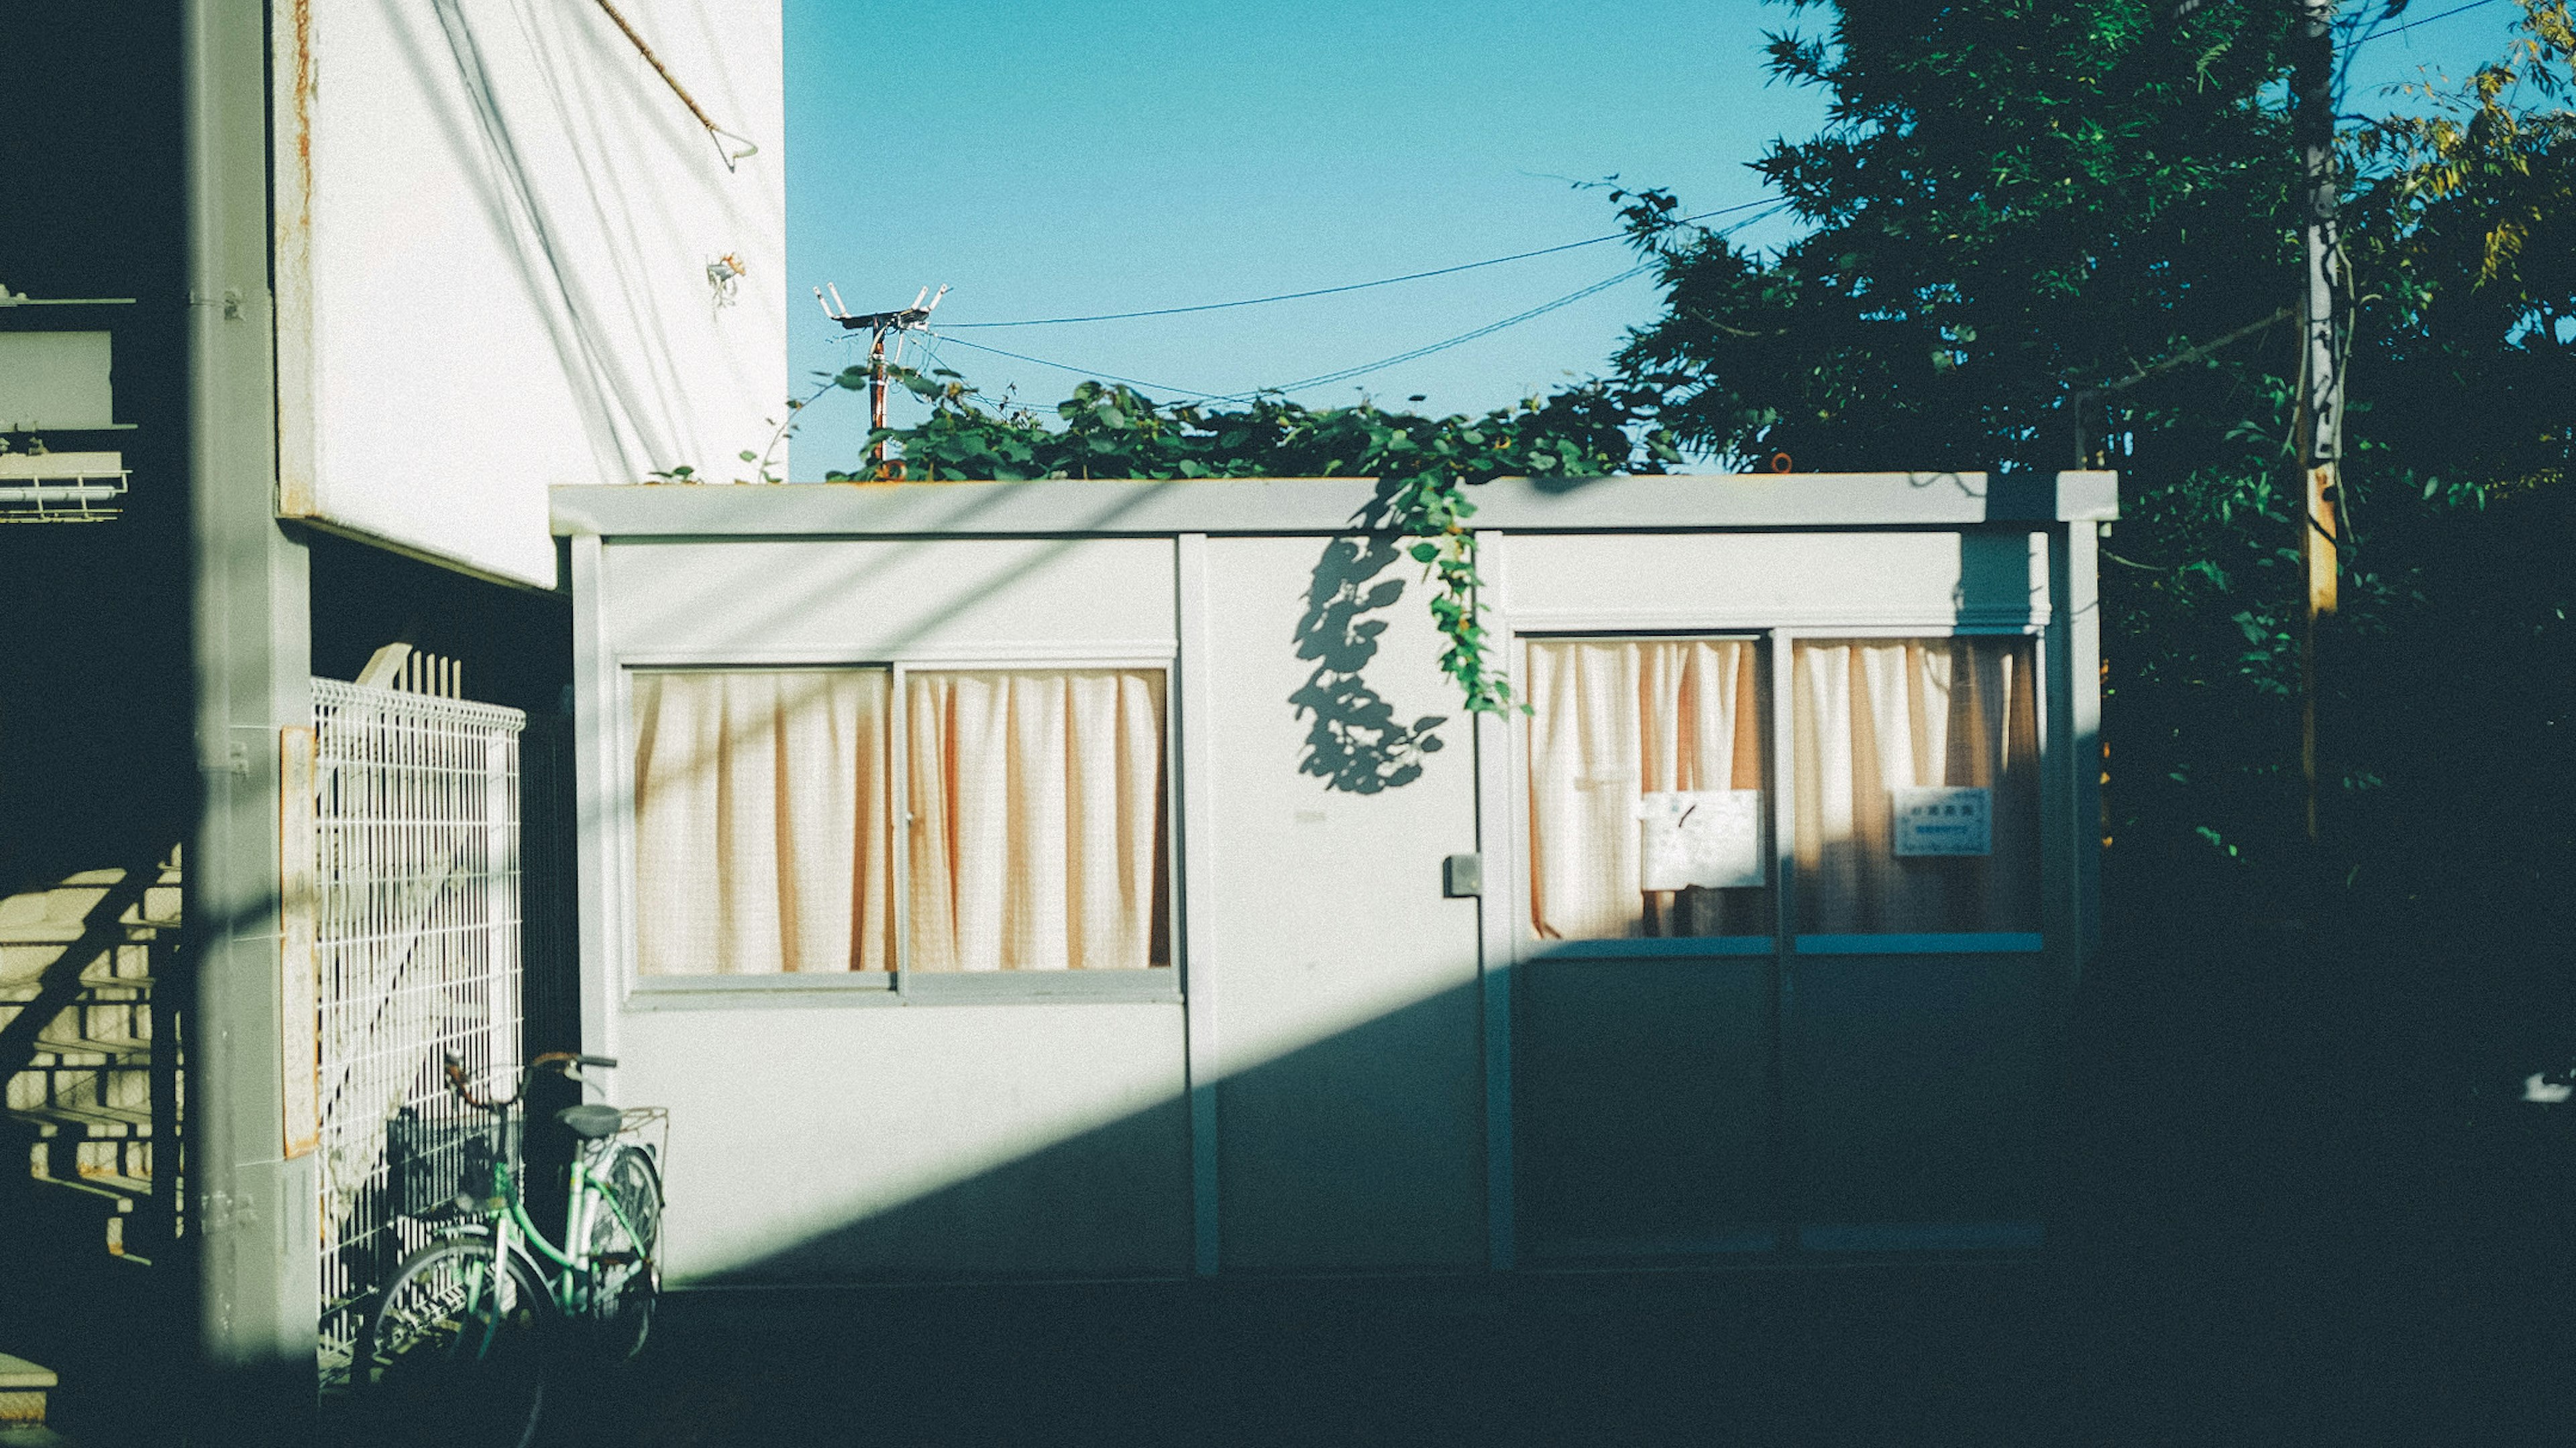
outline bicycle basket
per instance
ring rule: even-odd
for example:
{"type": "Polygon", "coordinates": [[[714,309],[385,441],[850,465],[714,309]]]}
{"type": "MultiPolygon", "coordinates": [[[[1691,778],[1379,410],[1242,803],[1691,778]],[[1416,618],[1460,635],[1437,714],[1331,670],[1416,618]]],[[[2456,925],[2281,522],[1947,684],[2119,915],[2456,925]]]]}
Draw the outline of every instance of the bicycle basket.
{"type": "Polygon", "coordinates": [[[481,1198],[491,1187],[495,1140],[501,1123],[487,1118],[470,1120],[450,1115],[425,1116],[406,1106],[387,1120],[388,1179],[396,1215],[417,1218],[436,1218],[456,1211],[461,1198],[481,1198]]]}

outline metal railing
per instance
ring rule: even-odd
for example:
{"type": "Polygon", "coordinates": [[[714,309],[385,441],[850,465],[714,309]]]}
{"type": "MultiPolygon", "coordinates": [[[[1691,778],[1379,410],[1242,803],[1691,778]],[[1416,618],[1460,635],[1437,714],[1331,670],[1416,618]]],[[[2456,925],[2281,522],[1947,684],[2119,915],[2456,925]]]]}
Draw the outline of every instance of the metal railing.
{"type": "Polygon", "coordinates": [[[441,1056],[452,1052],[485,1081],[506,1074],[520,1058],[520,869],[518,812],[520,711],[476,703],[317,679],[313,682],[315,826],[313,921],[318,992],[321,1261],[320,1358],[326,1379],[344,1374],[370,1297],[429,1228],[397,1213],[387,1179],[386,1123],[398,1110],[431,1116],[448,1109],[441,1056]]]}

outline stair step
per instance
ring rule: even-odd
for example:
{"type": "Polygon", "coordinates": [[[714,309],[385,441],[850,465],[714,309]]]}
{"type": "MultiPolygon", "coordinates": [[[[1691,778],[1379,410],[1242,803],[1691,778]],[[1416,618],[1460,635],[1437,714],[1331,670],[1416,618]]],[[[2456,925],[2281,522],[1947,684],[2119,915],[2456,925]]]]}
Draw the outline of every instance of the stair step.
{"type": "Polygon", "coordinates": [[[71,1131],[91,1138],[150,1137],[152,1117],[149,1107],[54,1103],[41,1105],[8,1108],[7,1115],[31,1127],[39,1137],[49,1138],[71,1131]]]}
{"type": "MultiPolygon", "coordinates": [[[[88,1055],[150,1059],[154,1044],[151,1038],[63,1036],[40,1034],[32,1047],[37,1052],[59,1055],[88,1055]]],[[[54,1062],[54,1066],[107,1063],[72,1063],[54,1062]]]]}
{"type": "Polygon", "coordinates": [[[144,1179],[122,1176],[31,1177],[31,1184],[54,1187],[96,1201],[118,1214],[128,1213],[151,1198],[151,1183],[144,1179]]]}
{"type": "Polygon", "coordinates": [[[30,1361],[0,1352],[0,1430],[41,1428],[46,1418],[47,1393],[57,1385],[57,1374],[30,1361]]]}

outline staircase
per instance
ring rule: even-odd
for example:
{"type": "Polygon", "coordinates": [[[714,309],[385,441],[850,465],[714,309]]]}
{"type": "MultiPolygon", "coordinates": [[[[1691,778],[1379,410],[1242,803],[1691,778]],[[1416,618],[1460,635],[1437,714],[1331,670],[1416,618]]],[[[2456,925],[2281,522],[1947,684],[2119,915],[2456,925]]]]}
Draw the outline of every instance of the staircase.
{"type": "Polygon", "coordinates": [[[46,889],[0,898],[0,1081],[5,1081],[5,1114],[0,1119],[0,1215],[19,1218],[56,1252],[98,1252],[143,1264],[176,1243],[181,1231],[178,1129],[182,1098],[176,989],[155,990],[170,981],[179,948],[180,869],[176,852],[160,862],[77,873],[46,889]]]}

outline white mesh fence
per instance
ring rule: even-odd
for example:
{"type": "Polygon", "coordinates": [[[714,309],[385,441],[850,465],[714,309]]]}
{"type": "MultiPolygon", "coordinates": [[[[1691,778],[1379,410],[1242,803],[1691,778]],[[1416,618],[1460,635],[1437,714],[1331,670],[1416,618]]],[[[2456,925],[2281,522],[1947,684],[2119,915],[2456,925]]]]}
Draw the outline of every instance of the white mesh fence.
{"type": "Polygon", "coordinates": [[[520,1052],[518,741],[525,717],[517,710],[315,679],[315,942],[318,976],[321,1271],[320,1357],[326,1378],[345,1374],[370,1296],[407,1254],[426,1240],[432,1224],[401,1214],[400,1183],[388,1178],[388,1122],[398,1116],[432,1125],[457,1120],[440,1063],[454,1053],[480,1087],[508,1092],[520,1052]]]}

